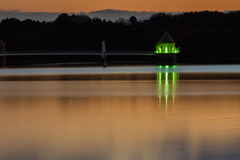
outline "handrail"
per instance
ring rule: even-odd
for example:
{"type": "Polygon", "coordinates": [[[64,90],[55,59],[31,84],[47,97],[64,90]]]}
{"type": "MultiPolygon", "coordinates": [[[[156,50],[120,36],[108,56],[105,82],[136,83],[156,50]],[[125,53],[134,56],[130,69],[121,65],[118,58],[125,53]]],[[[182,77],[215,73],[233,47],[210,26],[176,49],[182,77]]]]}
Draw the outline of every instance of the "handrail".
{"type": "MultiPolygon", "coordinates": [[[[10,51],[3,53],[6,54],[16,54],[20,53],[18,54],[25,53],[101,53],[101,51],[97,50],[54,50],[50,51],[52,50],[48,51],[50,50],[46,51],[42,50],[43,51],[10,51]]],[[[152,51],[140,51],[138,50],[139,51],[129,50],[131,51],[127,50],[122,50],[124,51],[118,50],[109,50],[105,53],[155,53],[152,51]]]]}

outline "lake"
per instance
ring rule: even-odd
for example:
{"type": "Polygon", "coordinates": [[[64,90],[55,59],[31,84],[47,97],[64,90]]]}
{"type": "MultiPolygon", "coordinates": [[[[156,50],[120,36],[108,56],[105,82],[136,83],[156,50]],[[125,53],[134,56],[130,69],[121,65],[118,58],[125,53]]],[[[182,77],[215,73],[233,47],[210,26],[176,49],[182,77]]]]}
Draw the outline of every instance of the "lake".
{"type": "Polygon", "coordinates": [[[71,74],[70,80],[55,79],[47,80],[41,80],[41,76],[47,75],[43,69],[37,72],[34,79],[23,78],[31,75],[24,69],[4,69],[0,72],[2,77],[0,84],[0,160],[44,160],[48,159],[69,160],[107,160],[135,160],[156,159],[179,160],[194,159],[201,160],[224,159],[238,160],[240,155],[240,81],[238,66],[213,66],[214,70],[201,69],[201,74],[196,74],[193,66],[186,69],[178,67],[176,71],[173,67],[168,68],[152,67],[154,71],[148,67],[136,68],[136,74],[133,67],[119,71],[116,75],[113,68],[105,70],[99,67],[97,71],[87,67],[84,74],[83,68],[76,69],[73,74],[63,69],[55,76],[59,78],[63,75],[71,74]],[[225,68],[224,74],[222,71],[220,67],[225,68]],[[17,76],[22,77],[17,80],[17,76]]]}

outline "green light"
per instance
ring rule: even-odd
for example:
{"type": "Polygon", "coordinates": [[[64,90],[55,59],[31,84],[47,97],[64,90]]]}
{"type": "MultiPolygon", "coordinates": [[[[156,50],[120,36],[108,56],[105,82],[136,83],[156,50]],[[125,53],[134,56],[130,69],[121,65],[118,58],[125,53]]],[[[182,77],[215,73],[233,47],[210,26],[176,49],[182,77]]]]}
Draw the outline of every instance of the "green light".
{"type": "Polygon", "coordinates": [[[173,94],[172,98],[173,102],[173,112],[174,110],[174,100],[175,96],[173,94]]]}
{"type": "Polygon", "coordinates": [[[172,82],[175,83],[178,78],[177,73],[173,72],[172,75],[172,82]]]}
{"type": "Polygon", "coordinates": [[[168,99],[168,95],[165,95],[166,107],[166,113],[167,111],[167,106],[168,102],[167,104],[168,99]]]}
{"type": "Polygon", "coordinates": [[[176,91],[176,87],[177,75],[176,73],[172,73],[173,77],[172,80],[173,78],[172,83],[172,94],[174,95],[176,91]]]}
{"type": "Polygon", "coordinates": [[[162,65],[159,65],[156,67],[161,68],[162,68],[162,65]]]}
{"type": "Polygon", "coordinates": [[[168,100],[169,88],[169,84],[170,83],[166,82],[164,87],[165,97],[166,102],[166,106],[167,108],[168,100]]]}
{"type": "Polygon", "coordinates": [[[157,82],[161,83],[161,78],[162,80],[161,73],[158,73],[158,75],[159,81],[157,82]]]}
{"type": "Polygon", "coordinates": [[[164,43],[160,42],[156,45],[156,49],[155,53],[158,54],[173,54],[180,53],[179,46],[177,49],[175,46],[175,42],[168,43],[164,43]]]}
{"type": "Polygon", "coordinates": [[[169,104],[168,100],[170,100],[172,101],[173,109],[174,111],[174,106],[175,100],[174,102],[176,91],[177,81],[179,77],[179,74],[174,72],[172,73],[164,72],[166,73],[157,73],[156,77],[158,82],[158,94],[159,108],[161,111],[161,107],[162,103],[161,98],[164,98],[165,100],[166,113],[168,110],[168,102],[169,104]],[[162,81],[165,81],[165,83],[162,83],[162,81]],[[169,93],[170,91],[171,89],[171,93],[169,93]],[[163,95],[165,96],[162,96],[163,95]]]}
{"type": "Polygon", "coordinates": [[[169,66],[167,64],[165,68],[169,68],[169,66]]]}
{"type": "Polygon", "coordinates": [[[159,95],[159,108],[161,111],[161,95],[159,95]]]}

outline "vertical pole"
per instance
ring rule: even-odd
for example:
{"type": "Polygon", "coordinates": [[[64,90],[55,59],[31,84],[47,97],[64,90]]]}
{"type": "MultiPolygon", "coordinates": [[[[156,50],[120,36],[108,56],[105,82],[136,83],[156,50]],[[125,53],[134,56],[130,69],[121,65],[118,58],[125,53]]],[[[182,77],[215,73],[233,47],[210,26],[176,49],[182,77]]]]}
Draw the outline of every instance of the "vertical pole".
{"type": "Polygon", "coordinates": [[[105,41],[102,41],[102,66],[105,67],[106,67],[107,63],[106,62],[106,57],[105,52],[106,54],[106,48],[105,41]]]}
{"type": "MultiPolygon", "coordinates": [[[[5,65],[5,56],[0,56],[0,67],[4,67],[5,65]]],[[[3,45],[1,46],[0,47],[0,54],[4,54],[5,52],[5,46],[3,45]]]]}

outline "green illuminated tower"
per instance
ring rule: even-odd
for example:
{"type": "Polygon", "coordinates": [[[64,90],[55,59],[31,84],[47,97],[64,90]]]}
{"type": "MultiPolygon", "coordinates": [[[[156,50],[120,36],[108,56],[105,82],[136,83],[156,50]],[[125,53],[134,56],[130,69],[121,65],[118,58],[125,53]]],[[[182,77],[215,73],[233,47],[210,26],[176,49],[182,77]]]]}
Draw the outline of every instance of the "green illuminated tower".
{"type": "Polygon", "coordinates": [[[176,48],[175,46],[175,42],[172,38],[167,31],[166,31],[162,37],[157,43],[156,45],[156,49],[155,53],[157,56],[157,63],[160,64],[175,64],[175,55],[180,52],[179,48],[176,48]]]}
{"type": "Polygon", "coordinates": [[[165,54],[178,53],[180,52],[178,47],[177,49],[175,46],[175,42],[172,38],[167,31],[166,31],[163,36],[158,42],[156,46],[156,50],[155,53],[158,54],[165,54]]]}

